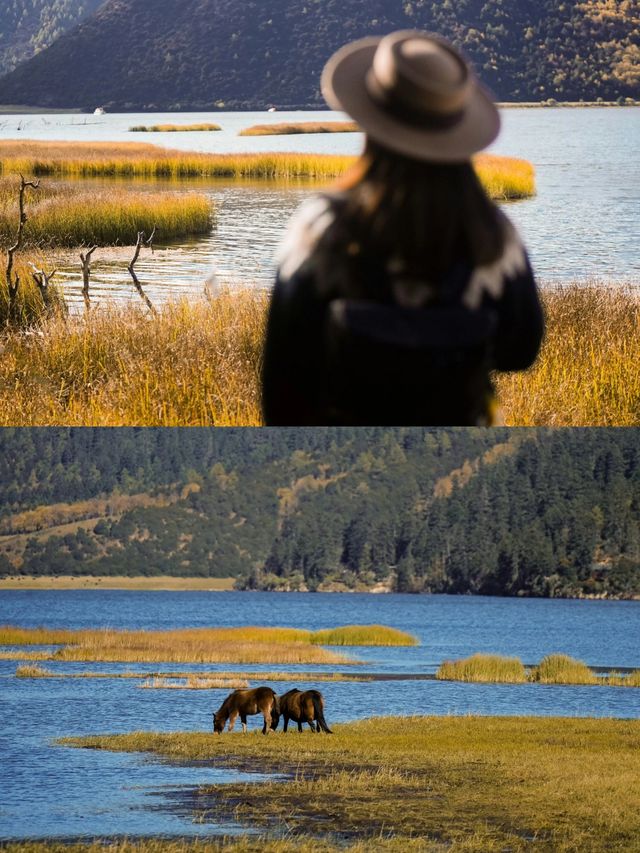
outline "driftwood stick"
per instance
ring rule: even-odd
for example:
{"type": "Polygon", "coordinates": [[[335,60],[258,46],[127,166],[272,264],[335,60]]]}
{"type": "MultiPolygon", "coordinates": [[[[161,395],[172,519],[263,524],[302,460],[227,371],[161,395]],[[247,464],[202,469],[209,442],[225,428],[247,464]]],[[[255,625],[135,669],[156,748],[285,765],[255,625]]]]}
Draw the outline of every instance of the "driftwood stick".
{"type": "MultiPolygon", "coordinates": [[[[145,239],[145,231],[138,232],[134,255],[128,266],[128,269],[133,281],[135,287],[140,296],[153,314],[158,314],[152,303],[144,291],[134,269],[135,265],[138,260],[143,245],[148,245],[152,246],[152,242],[151,243],[145,239]]],[[[155,227],[149,240],[152,241],[156,230],[155,227]]]]}
{"type": "Polygon", "coordinates": [[[80,253],[80,257],[82,265],[83,285],[82,292],[86,311],[88,312],[90,308],[90,298],[89,293],[90,279],[91,263],[92,255],[98,247],[97,245],[93,245],[86,253],[80,253]]]}
{"type": "Polygon", "coordinates": [[[19,207],[19,219],[15,242],[7,250],[6,279],[9,296],[9,308],[11,312],[14,309],[17,297],[20,281],[19,275],[13,273],[14,257],[21,247],[23,239],[24,229],[27,219],[25,208],[25,194],[28,187],[35,189],[39,187],[39,181],[26,181],[23,175],[20,175],[20,182],[18,199],[19,207]]]}

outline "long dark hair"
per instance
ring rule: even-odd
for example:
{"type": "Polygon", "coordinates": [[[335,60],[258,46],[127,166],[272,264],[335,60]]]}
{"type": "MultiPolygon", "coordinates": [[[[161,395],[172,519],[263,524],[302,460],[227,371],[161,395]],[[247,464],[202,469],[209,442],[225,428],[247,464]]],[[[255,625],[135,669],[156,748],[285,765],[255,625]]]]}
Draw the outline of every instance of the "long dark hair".
{"type": "Polygon", "coordinates": [[[414,160],[395,153],[367,139],[364,153],[339,185],[344,197],[333,232],[335,241],[348,240],[347,254],[359,253],[379,264],[391,260],[408,277],[437,283],[458,262],[465,262],[473,267],[492,263],[502,255],[506,238],[507,220],[483,189],[471,162],[445,164],[414,160]]]}

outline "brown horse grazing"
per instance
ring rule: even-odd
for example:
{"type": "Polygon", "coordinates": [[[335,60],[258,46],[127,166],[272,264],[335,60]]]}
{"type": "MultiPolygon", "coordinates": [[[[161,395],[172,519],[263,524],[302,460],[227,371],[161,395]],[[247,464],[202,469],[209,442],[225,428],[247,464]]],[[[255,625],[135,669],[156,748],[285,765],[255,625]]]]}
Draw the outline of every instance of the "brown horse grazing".
{"type": "Polygon", "coordinates": [[[299,689],[293,689],[278,697],[279,711],[273,715],[273,721],[272,726],[274,730],[278,727],[280,713],[284,718],[283,731],[287,732],[289,718],[298,724],[298,732],[302,731],[303,723],[307,722],[313,732],[319,733],[321,730],[328,734],[332,733],[327,724],[324,717],[324,700],[321,692],[317,690],[300,691],[299,689]]]}
{"type": "Polygon", "coordinates": [[[233,730],[236,719],[240,716],[243,733],[247,732],[247,716],[262,713],[264,718],[262,733],[267,734],[272,726],[272,719],[278,715],[278,697],[270,687],[264,686],[252,689],[241,689],[233,691],[224,701],[218,711],[213,712],[213,733],[222,733],[226,723],[229,719],[229,733],[233,730]]]}

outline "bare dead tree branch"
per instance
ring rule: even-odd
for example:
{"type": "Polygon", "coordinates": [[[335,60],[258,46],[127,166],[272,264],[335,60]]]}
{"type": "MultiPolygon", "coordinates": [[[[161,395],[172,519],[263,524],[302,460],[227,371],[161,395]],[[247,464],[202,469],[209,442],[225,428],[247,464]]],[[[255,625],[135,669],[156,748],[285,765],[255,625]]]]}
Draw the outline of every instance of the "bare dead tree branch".
{"type": "Polygon", "coordinates": [[[90,308],[90,298],[89,293],[90,279],[91,263],[92,255],[98,247],[97,245],[92,245],[90,249],[85,253],[80,252],[80,257],[82,265],[83,285],[82,292],[86,311],[88,312],[90,308]]]}
{"type": "Polygon", "coordinates": [[[50,282],[57,273],[57,269],[54,269],[49,273],[36,267],[32,262],[30,265],[33,271],[32,273],[32,277],[38,288],[45,307],[46,307],[50,304],[49,291],[50,282]]]}
{"type": "Polygon", "coordinates": [[[151,237],[146,241],[144,231],[138,232],[134,255],[128,266],[128,269],[137,291],[149,309],[154,314],[158,314],[152,303],[144,291],[135,271],[134,267],[138,260],[143,245],[152,246],[152,242],[156,229],[154,227],[151,237]]]}
{"type": "Polygon", "coordinates": [[[27,188],[38,189],[40,183],[39,180],[31,181],[26,181],[23,175],[20,175],[20,182],[18,199],[19,205],[19,219],[17,232],[15,242],[7,250],[6,279],[9,296],[9,309],[11,313],[14,310],[20,283],[20,279],[18,275],[13,273],[14,257],[21,247],[23,239],[24,229],[27,219],[25,208],[25,195],[27,188]]]}

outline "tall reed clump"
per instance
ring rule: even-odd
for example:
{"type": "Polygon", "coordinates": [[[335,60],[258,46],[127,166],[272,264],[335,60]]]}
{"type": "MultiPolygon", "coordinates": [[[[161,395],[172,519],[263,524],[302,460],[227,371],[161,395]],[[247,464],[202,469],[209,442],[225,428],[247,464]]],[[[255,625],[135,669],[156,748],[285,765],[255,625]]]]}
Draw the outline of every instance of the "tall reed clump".
{"type": "MultiPolygon", "coordinates": [[[[205,194],[169,192],[142,192],[119,188],[91,191],[76,187],[42,196],[35,195],[29,207],[27,224],[25,230],[25,246],[70,247],[95,244],[102,246],[119,244],[134,245],[139,230],[150,234],[156,227],[158,239],[167,239],[209,232],[212,225],[212,209],[210,199],[205,194]]],[[[12,206],[8,205],[0,209],[0,244],[7,245],[14,232],[16,215],[12,206]]]]}
{"type": "Polygon", "coordinates": [[[165,124],[152,125],[148,126],[143,125],[133,126],[129,128],[129,132],[213,132],[222,130],[220,125],[213,123],[199,123],[187,125],[165,124]]]}
{"type": "Polygon", "coordinates": [[[552,654],[547,656],[531,671],[530,678],[534,681],[547,684],[598,684],[599,680],[590,668],[583,662],[564,654],[552,654]]]}
{"type": "Polygon", "coordinates": [[[546,318],[545,339],[538,359],[528,371],[516,373],[499,374],[495,377],[498,395],[507,425],[533,426],[637,426],[640,422],[640,298],[640,292],[621,285],[608,285],[603,282],[588,282],[583,285],[577,283],[555,289],[542,289],[546,318]]]}
{"type": "Polygon", "coordinates": [[[260,124],[251,126],[240,131],[238,136],[294,135],[299,134],[334,133],[357,132],[361,130],[355,122],[293,122],[289,123],[260,124]]]}
{"type": "Polygon", "coordinates": [[[527,681],[527,674],[524,666],[519,659],[479,653],[461,660],[443,662],[436,673],[436,679],[441,680],[449,680],[469,682],[507,683],[523,683],[527,681]]]}
{"type": "Polygon", "coordinates": [[[533,165],[528,161],[522,159],[492,155],[482,154],[474,158],[474,166],[482,184],[491,198],[498,200],[513,200],[527,198],[535,195],[535,171],[533,165]]]}
{"type": "Polygon", "coordinates": [[[337,646],[414,646],[419,644],[416,637],[405,632],[384,625],[354,625],[316,631],[311,636],[311,642],[315,644],[337,646]]]}
{"type": "MultiPolygon", "coordinates": [[[[6,140],[0,142],[0,171],[4,174],[32,174],[36,176],[68,176],[81,177],[104,176],[183,178],[193,177],[275,179],[309,178],[316,180],[329,180],[340,176],[355,162],[352,156],[287,152],[279,153],[269,152],[246,154],[212,154],[163,149],[147,143],[66,143],[6,140]]],[[[535,178],[532,165],[522,160],[492,155],[478,155],[474,163],[482,182],[493,197],[499,199],[518,199],[535,193],[535,178]]]]}

